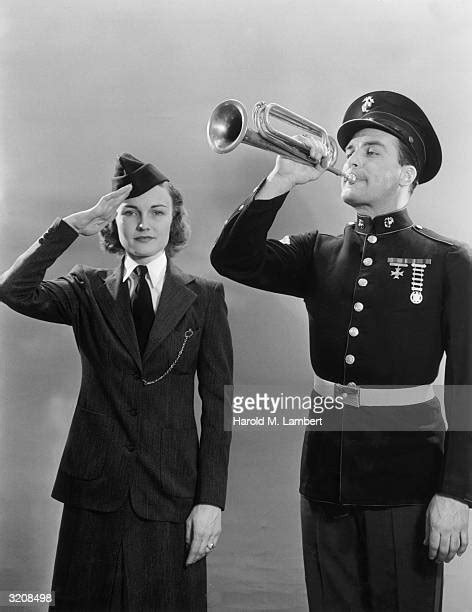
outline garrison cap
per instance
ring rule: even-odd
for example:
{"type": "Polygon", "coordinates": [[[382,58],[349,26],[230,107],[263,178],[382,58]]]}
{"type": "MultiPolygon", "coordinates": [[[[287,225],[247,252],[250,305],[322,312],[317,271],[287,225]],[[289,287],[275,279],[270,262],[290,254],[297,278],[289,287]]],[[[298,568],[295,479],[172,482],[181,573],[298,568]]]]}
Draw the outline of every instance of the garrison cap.
{"type": "Polygon", "coordinates": [[[144,163],[129,153],[123,153],[116,160],[114,177],[112,179],[112,188],[115,190],[129,184],[133,184],[133,188],[128,197],[131,198],[141,195],[157,185],[169,180],[166,176],[161,173],[152,163],[144,163]]]}
{"type": "Polygon", "coordinates": [[[419,106],[406,96],[391,91],[374,91],[361,96],[351,104],[344,115],[343,122],[337,133],[337,139],[340,146],[344,151],[356,132],[365,128],[375,128],[393,134],[409,148],[415,158],[419,183],[424,183],[432,179],[439,171],[442,160],[441,147],[437,136],[430,122],[419,106]]]}

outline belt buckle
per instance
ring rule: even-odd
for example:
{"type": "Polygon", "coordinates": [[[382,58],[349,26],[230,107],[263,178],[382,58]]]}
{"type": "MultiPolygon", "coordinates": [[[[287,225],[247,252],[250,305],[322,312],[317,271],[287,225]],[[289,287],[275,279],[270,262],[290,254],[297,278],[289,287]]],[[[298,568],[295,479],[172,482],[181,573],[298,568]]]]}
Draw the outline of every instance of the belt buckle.
{"type": "Polygon", "coordinates": [[[344,405],[353,406],[351,407],[360,408],[360,388],[352,386],[335,383],[334,387],[335,397],[341,397],[344,405]]]}

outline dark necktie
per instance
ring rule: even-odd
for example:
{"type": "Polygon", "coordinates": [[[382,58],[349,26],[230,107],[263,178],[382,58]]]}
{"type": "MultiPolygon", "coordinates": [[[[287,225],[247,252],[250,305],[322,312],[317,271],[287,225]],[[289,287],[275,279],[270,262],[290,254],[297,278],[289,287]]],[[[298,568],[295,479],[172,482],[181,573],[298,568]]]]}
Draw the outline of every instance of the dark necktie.
{"type": "Polygon", "coordinates": [[[149,286],[146,280],[147,267],[143,265],[139,265],[135,270],[138,276],[138,281],[135,290],[131,299],[131,305],[136,332],[141,355],[143,355],[148,339],[150,330],[152,326],[155,314],[153,308],[151,294],[149,286]]]}

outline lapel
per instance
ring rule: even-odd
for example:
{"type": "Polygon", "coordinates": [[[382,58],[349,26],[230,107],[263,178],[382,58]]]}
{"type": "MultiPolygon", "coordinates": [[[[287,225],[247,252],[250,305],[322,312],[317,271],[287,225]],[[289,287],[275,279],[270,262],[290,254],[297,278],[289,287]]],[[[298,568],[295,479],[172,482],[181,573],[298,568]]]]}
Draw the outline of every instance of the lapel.
{"type": "Polygon", "coordinates": [[[194,277],[185,273],[181,270],[169,258],[162,290],[154,322],[149,335],[149,339],[144,353],[143,360],[147,359],[158,347],[180,320],[197,297],[196,293],[190,289],[187,285],[193,281],[194,277]]]}
{"type": "Polygon", "coordinates": [[[127,284],[122,282],[123,264],[114,269],[107,272],[104,278],[94,276],[94,294],[101,308],[103,314],[113,328],[141,371],[143,370],[143,360],[148,358],[169,334],[185,313],[197,296],[187,285],[195,278],[183,272],[169,260],[156,314],[150,333],[148,343],[143,358],[140,353],[130,306],[129,294],[127,284]]]}
{"type": "Polygon", "coordinates": [[[131,312],[129,296],[129,292],[127,284],[122,282],[123,270],[123,264],[121,264],[113,270],[108,271],[104,278],[96,278],[94,294],[101,308],[103,314],[113,328],[122,342],[133,358],[140,370],[142,371],[142,362],[131,312]]]}

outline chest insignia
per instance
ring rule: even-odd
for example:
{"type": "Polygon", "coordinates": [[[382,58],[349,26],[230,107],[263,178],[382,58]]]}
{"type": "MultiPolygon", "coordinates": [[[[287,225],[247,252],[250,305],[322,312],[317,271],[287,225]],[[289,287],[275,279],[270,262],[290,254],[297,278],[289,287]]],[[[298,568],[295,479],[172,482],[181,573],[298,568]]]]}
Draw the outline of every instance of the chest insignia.
{"type": "Polygon", "coordinates": [[[403,263],[399,263],[389,262],[391,267],[395,268],[394,269],[390,271],[390,275],[395,279],[397,280],[404,275],[404,271],[402,268],[404,267],[408,267],[408,264],[403,263]]]}
{"type": "Polygon", "coordinates": [[[391,268],[390,275],[393,279],[398,280],[404,276],[405,269],[411,266],[412,271],[410,291],[410,300],[413,304],[417,305],[422,303],[423,299],[424,277],[427,266],[431,264],[432,259],[397,258],[389,257],[387,260],[391,268]]]}

